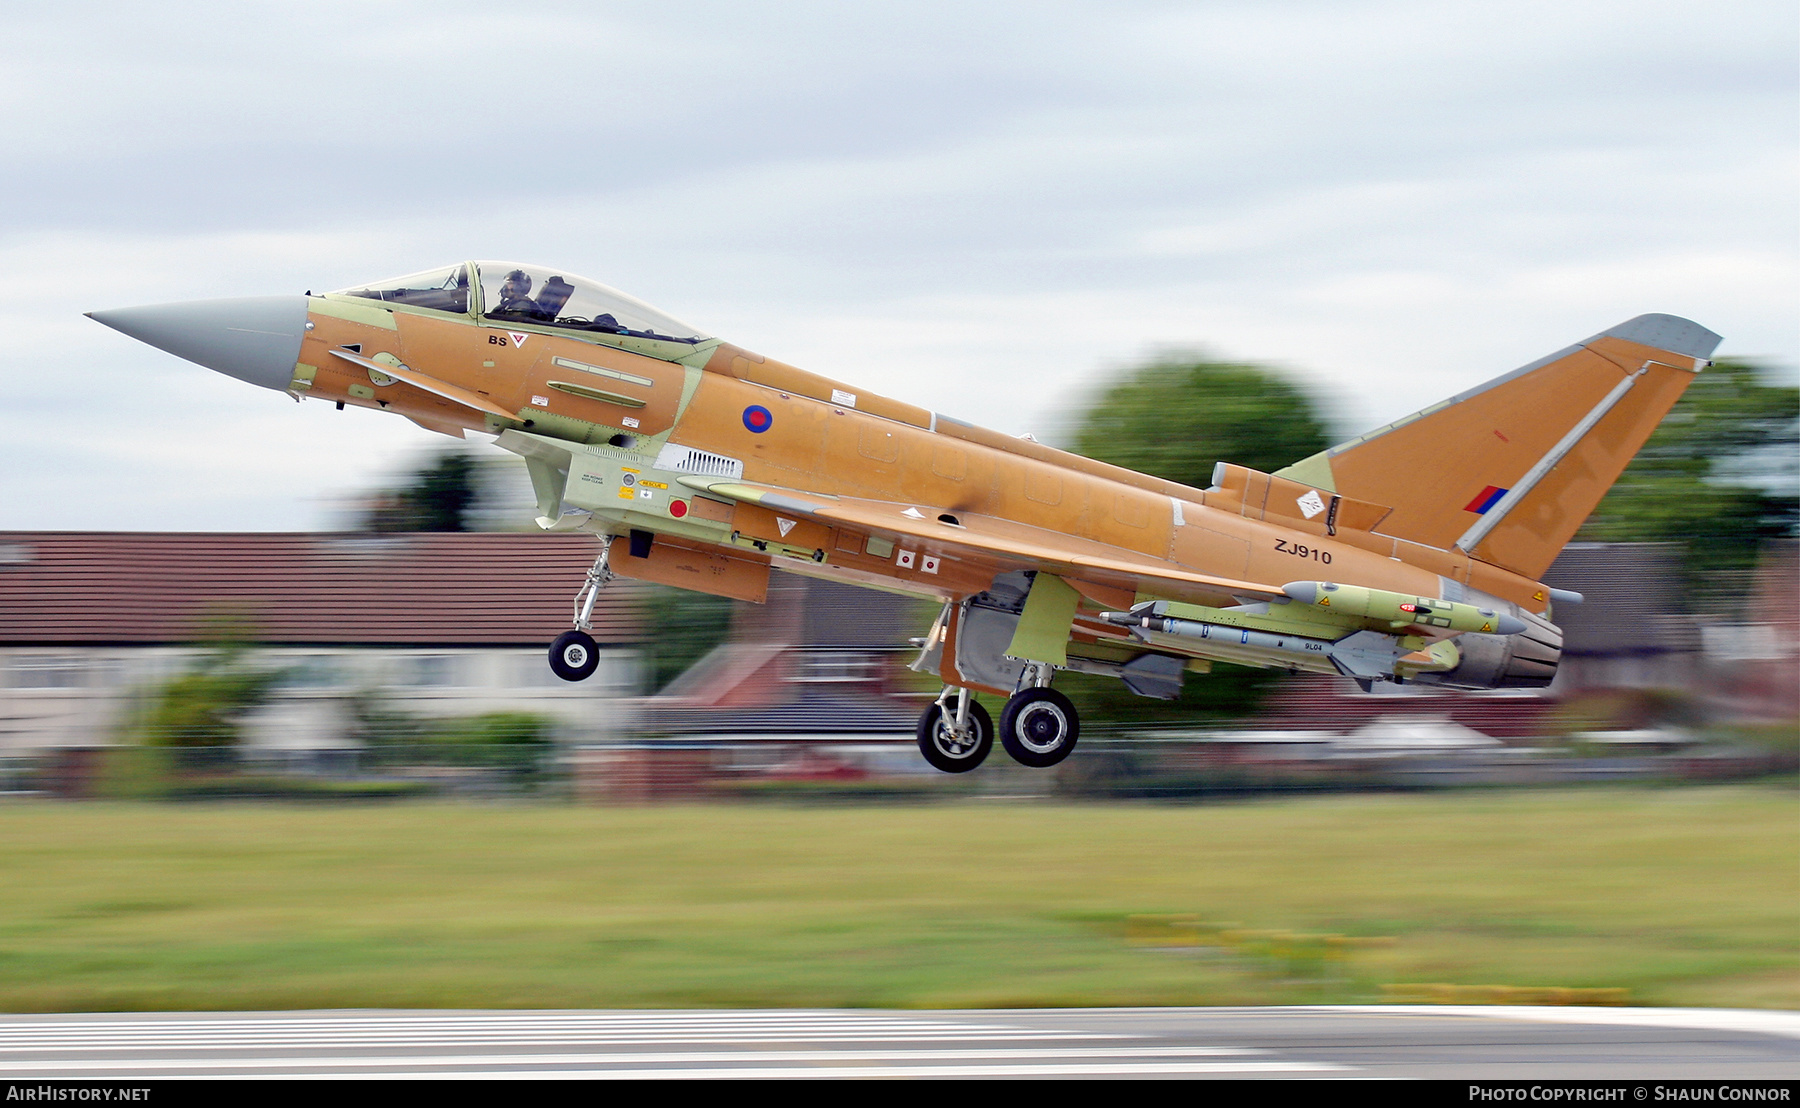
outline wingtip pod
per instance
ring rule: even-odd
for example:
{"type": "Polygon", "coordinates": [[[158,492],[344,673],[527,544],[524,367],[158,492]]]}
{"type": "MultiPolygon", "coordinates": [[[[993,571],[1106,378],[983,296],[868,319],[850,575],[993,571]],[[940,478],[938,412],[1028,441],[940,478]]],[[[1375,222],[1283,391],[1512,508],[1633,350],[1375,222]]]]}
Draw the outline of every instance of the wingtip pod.
{"type": "Polygon", "coordinates": [[[1721,336],[1688,319],[1668,314],[1652,313],[1638,316],[1617,325],[1585,341],[1583,345],[1608,337],[1627,341],[1704,361],[1708,361],[1722,340],[1721,336]]]}

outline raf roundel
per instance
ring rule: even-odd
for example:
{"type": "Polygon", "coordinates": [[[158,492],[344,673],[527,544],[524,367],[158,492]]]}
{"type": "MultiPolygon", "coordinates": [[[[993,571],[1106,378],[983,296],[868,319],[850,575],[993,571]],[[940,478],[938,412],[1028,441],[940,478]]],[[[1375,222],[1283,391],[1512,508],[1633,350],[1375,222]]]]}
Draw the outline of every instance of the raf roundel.
{"type": "Polygon", "coordinates": [[[769,429],[772,425],[773,419],[772,415],[768,409],[759,405],[753,405],[744,409],[742,418],[744,426],[753,433],[761,434],[769,429]]]}

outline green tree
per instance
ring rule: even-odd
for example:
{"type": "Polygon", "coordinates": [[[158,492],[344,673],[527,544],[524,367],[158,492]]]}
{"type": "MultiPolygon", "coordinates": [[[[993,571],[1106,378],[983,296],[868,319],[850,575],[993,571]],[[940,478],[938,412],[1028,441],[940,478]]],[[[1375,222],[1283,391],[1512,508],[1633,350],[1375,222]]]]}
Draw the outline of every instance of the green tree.
{"type": "MultiPolygon", "coordinates": [[[[1210,484],[1214,463],[1225,460],[1270,472],[1329,447],[1331,439],[1310,395],[1275,371],[1256,365],[1210,361],[1195,355],[1167,355],[1128,373],[1102,394],[1086,413],[1073,439],[1074,452],[1201,489],[1210,484]]],[[[1178,700],[1172,703],[1136,698],[1121,682],[1066,674],[1058,685],[1095,725],[1215,720],[1249,714],[1280,676],[1279,672],[1218,663],[1210,675],[1189,677],[1178,700]]]]}
{"type": "Polygon", "coordinates": [[[1253,365],[1209,361],[1194,355],[1168,355],[1130,372],[1105,392],[1083,417],[1071,448],[1077,453],[1198,488],[1209,486],[1214,462],[1230,461],[1269,473],[1332,445],[1311,396],[1273,370],[1253,365]]]}
{"type": "Polygon", "coordinates": [[[1800,502],[1793,493],[1800,446],[1800,388],[1769,383],[1767,370],[1744,360],[1722,360],[1700,373],[1578,533],[1580,540],[1673,542],[1685,546],[1684,568],[1690,592],[1704,606],[1732,601],[1767,540],[1791,533],[1800,514],[1800,502]]]}
{"type": "Polygon", "coordinates": [[[246,643],[231,640],[216,642],[184,672],[155,689],[143,723],[142,738],[146,745],[172,747],[211,747],[234,746],[240,741],[243,716],[266,701],[283,676],[282,671],[255,666],[246,643]]]}
{"type": "Polygon", "coordinates": [[[361,526],[362,530],[399,532],[460,532],[470,530],[469,519],[480,497],[480,482],[475,459],[466,452],[452,451],[443,454],[414,474],[401,487],[374,494],[364,511],[361,526]]]}
{"type": "Polygon", "coordinates": [[[738,602],[724,597],[661,585],[645,585],[645,626],[650,629],[645,645],[648,655],[648,692],[658,692],[729,637],[733,611],[738,602]]]}

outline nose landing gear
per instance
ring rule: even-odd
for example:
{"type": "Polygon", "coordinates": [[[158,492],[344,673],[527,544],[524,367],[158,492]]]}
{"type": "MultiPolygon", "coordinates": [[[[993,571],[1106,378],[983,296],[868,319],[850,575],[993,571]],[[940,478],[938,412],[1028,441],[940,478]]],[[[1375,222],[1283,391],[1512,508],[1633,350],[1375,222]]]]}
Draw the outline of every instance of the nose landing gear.
{"type": "Polygon", "coordinates": [[[574,601],[573,621],[575,629],[563,633],[554,640],[549,649],[549,664],[555,675],[566,681],[575,682],[585,680],[596,671],[599,659],[595,641],[588,632],[591,628],[591,618],[600,590],[616,576],[608,567],[611,539],[603,537],[601,551],[587,572],[585,581],[574,601]]]}
{"type": "Polygon", "coordinates": [[[549,649],[549,665],[558,678],[572,682],[584,680],[595,672],[598,662],[598,654],[596,644],[592,637],[579,630],[571,630],[559,635],[549,649]]]}

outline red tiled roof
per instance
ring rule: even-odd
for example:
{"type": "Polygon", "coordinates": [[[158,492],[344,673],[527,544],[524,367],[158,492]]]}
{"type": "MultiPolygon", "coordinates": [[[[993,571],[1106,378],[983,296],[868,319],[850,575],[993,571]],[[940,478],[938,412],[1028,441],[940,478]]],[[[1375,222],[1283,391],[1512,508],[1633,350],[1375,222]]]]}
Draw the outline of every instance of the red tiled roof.
{"type": "MultiPolygon", "coordinates": [[[[169,533],[0,531],[0,644],[190,642],[219,617],[246,623],[256,640],[274,643],[542,645],[570,626],[571,602],[599,548],[592,535],[495,533],[169,533]]],[[[613,643],[636,641],[640,624],[639,591],[631,583],[617,580],[604,591],[593,617],[595,639],[613,643]]]]}
{"type": "Polygon", "coordinates": [[[1454,722],[1500,739],[1525,739],[1544,734],[1544,718],[1556,702],[1540,694],[1494,696],[1475,690],[1409,685],[1406,695],[1371,695],[1360,692],[1349,678],[1323,674],[1298,674],[1281,679],[1255,719],[1245,721],[1243,726],[1251,730],[1326,730],[1347,734],[1383,716],[1444,715],[1454,722]]]}

